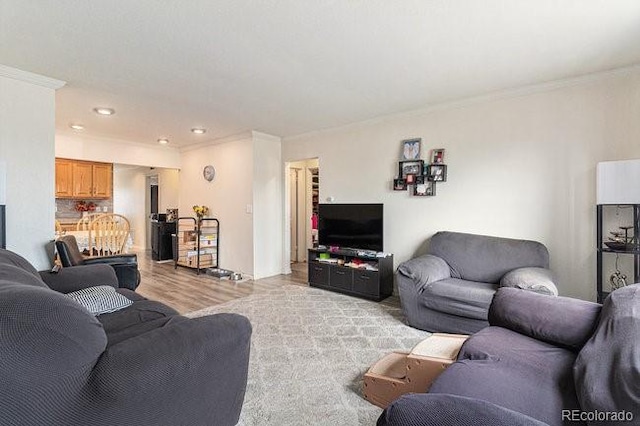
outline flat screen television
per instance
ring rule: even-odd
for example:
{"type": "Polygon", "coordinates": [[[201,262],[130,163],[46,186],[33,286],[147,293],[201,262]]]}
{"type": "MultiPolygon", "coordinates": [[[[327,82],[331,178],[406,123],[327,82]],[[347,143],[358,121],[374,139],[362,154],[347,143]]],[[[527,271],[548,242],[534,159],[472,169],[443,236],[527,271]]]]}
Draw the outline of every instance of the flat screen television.
{"type": "Polygon", "coordinates": [[[344,248],[371,250],[379,252],[383,251],[383,204],[318,204],[318,224],[319,244],[326,246],[336,246],[344,248]]]}

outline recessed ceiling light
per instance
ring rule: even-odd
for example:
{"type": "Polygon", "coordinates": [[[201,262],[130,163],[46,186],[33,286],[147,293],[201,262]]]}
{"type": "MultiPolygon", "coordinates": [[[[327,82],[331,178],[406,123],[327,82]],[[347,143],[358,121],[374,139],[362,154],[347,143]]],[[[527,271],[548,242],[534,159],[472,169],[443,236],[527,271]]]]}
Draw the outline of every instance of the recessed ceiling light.
{"type": "Polygon", "coordinates": [[[206,133],[206,129],[202,128],[192,128],[191,131],[192,133],[201,135],[202,134],[206,133]]]}
{"type": "Polygon", "coordinates": [[[84,126],[80,124],[71,124],[68,126],[74,130],[79,131],[80,131],[84,130],[84,126]]]}
{"type": "Polygon", "coordinates": [[[96,114],[108,116],[115,114],[115,110],[112,108],[101,107],[97,107],[93,109],[96,114]]]}
{"type": "Polygon", "coordinates": [[[165,138],[161,138],[157,140],[158,143],[164,145],[169,143],[169,140],[165,138]]]}

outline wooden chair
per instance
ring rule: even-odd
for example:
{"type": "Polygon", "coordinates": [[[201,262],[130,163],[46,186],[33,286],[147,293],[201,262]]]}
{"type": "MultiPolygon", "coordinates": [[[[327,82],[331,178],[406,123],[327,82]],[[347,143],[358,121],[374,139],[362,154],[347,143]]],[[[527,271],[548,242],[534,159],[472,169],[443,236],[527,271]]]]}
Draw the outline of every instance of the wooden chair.
{"type": "Polygon", "coordinates": [[[95,213],[88,213],[87,215],[83,215],[78,221],[76,225],[76,231],[87,231],[89,230],[89,226],[92,221],[105,213],[99,213],[93,212],[95,213]]]}
{"type": "Polygon", "coordinates": [[[127,218],[118,214],[103,214],[94,218],[89,225],[89,246],[92,250],[91,255],[96,256],[105,256],[125,253],[125,247],[130,231],[130,224],[127,218]]]}

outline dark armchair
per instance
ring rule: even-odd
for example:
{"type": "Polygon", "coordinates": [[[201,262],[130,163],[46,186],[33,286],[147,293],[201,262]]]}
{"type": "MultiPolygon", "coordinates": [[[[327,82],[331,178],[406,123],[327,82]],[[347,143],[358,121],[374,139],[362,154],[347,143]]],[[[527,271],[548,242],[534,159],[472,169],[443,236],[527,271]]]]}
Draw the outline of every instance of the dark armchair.
{"type": "Polygon", "coordinates": [[[60,260],[63,267],[69,267],[82,265],[101,264],[108,264],[113,268],[117,276],[119,287],[135,290],[140,282],[140,273],[138,269],[137,254],[121,254],[108,256],[94,257],[86,257],[80,251],[74,235],[66,235],[58,238],[55,243],[60,260]]]}

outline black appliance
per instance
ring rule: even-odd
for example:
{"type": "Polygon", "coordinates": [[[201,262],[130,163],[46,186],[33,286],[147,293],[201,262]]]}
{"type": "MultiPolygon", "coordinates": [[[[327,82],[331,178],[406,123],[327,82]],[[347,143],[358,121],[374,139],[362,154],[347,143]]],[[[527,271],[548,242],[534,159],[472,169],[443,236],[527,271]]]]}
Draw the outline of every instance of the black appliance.
{"type": "Polygon", "coordinates": [[[167,221],[167,214],[161,213],[151,213],[150,217],[152,221],[164,222],[167,221]]]}
{"type": "Polygon", "coordinates": [[[319,244],[326,246],[336,246],[342,248],[348,248],[379,251],[383,251],[383,204],[319,204],[318,209],[319,223],[318,221],[319,244]]]}
{"type": "Polygon", "coordinates": [[[171,235],[176,233],[176,222],[155,221],[151,221],[151,239],[152,259],[157,261],[162,260],[168,260],[173,259],[173,248],[171,235]]]}

